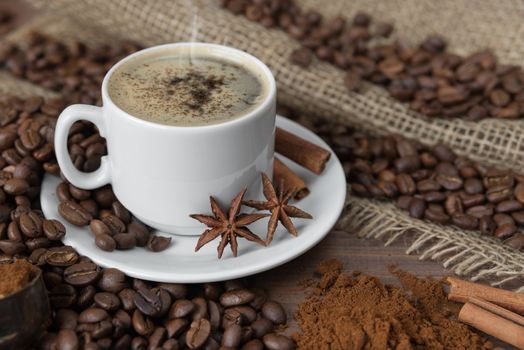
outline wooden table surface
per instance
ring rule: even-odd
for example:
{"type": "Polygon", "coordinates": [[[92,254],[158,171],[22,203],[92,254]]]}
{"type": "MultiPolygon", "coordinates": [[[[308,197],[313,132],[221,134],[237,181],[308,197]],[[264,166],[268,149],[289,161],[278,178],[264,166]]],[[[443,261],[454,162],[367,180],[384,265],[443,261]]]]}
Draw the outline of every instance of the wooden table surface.
{"type": "MultiPolygon", "coordinates": [[[[305,292],[300,282],[312,277],[316,266],[323,260],[335,258],[343,262],[344,270],[348,272],[357,271],[378,277],[384,282],[398,285],[398,281],[388,272],[388,266],[393,264],[406,271],[422,277],[430,276],[437,278],[453,274],[446,270],[437,262],[420,260],[417,254],[406,255],[405,250],[409,243],[400,240],[393,245],[385,248],[382,241],[359,239],[355,233],[334,230],[329,233],[325,239],[312,249],[296,259],[282,266],[248,278],[250,285],[262,287],[270,292],[270,296],[282,303],[288,313],[289,325],[288,332],[292,332],[297,329],[293,317],[297,306],[304,298],[305,292]]],[[[21,0],[0,0],[0,9],[7,8],[14,12],[18,16],[15,27],[30,19],[34,14],[31,8],[21,0]]]]}

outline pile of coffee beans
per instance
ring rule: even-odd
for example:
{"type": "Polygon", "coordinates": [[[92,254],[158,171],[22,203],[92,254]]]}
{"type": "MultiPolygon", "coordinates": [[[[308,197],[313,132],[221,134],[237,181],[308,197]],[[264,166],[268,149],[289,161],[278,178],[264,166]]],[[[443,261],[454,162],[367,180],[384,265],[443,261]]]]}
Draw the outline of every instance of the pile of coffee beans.
{"type": "Polygon", "coordinates": [[[144,247],[153,252],[159,252],[168,248],[171,242],[171,238],[151,234],[151,230],[135,218],[131,214],[116,198],[110,186],[105,186],[92,191],[80,189],[63,181],[56,189],[56,193],[60,202],[58,210],[62,217],[70,223],[79,226],[89,226],[90,230],[94,236],[96,246],[104,251],[123,250],[131,249],[137,246],[144,247]]]}
{"type": "Polygon", "coordinates": [[[372,39],[388,37],[394,29],[390,23],[377,23],[372,26],[372,16],[362,12],[357,14],[350,23],[342,17],[324,19],[317,11],[302,11],[292,0],[224,0],[220,3],[231,12],[244,15],[249,19],[260,23],[266,27],[279,27],[302,44],[302,48],[292,52],[291,61],[306,68],[311,62],[313,54],[320,60],[329,62],[346,71],[345,83],[350,91],[357,91],[361,86],[361,81],[365,80],[385,87],[393,98],[410,104],[410,108],[429,117],[460,118],[471,121],[475,121],[490,117],[506,119],[524,118],[524,71],[519,67],[499,64],[491,51],[486,50],[464,57],[446,51],[446,42],[438,36],[430,36],[417,47],[411,47],[400,40],[385,44],[372,39]]]}
{"type": "Polygon", "coordinates": [[[3,35],[10,31],[13,28],[13,24],[15,19],[15,15],[10,11],[6,9],[0,9],[0,35],[3,35]]]}
{"type": "MultiPolygon", "coordinates": [[[[321,119],[295,117],[298,121],[317,133],[328,142],[342,161],[353,195],[387,201],[394,201],[399,208],[408,211],[413,218],[428,220],[440,224],[451,224],[466,230],[476,230],[486,235],[491,235],[502,240],[508,245],[518,250],[524,250],[524,234],[518,231],[518,227],[524,227],[524,176],[512,172],[479,165],[463,158],[458,157],[445,145],[439,144],[432,147],[427,147],[396,135],[381,136],[373,137],[340,124],[327,123],[321,119]]],[[[292,111],[283,109],[279,112],[285,115],[293,115],[292,111]]]]}
{"type": "MultiPolygon", "coordinates": [[[[53,312],[50,327],[39,344],[39,349],[120,349],[125,350],[166,349],[197,349],[290,350],[296,348],[291,338],[275,333],[288,322],[286,313],[280,304],[268,298],[266,292],[260,289],[248,289],[241,280],[199,285],[190,285],[167,283],[154,283],[127,277],[121,271],[111,268],[101,268],[86,257],[79,256],[70,246],[59,246],[51,248],[36,248],[27,259],[32,263],[41,268],[53,312]]],[[[11,260],[4,256],[2,262],[11,260]]]]}
{"type": "Polygon", "coordinates": [[[6,69],[14,75],[28,80],[43,87],[62,94],[67,103],[80,103],[101,105],[100,87],[105,74],[111,66],[122,58],[139,49],[137,45],[124,43],[119,45],[90,48],[81,42],[77,42],[71,45],[67,45],[53,38],[34,32],[29,35],[26,45],[20,45],[6,41],[0,42],[0,66],[6,69]]]}

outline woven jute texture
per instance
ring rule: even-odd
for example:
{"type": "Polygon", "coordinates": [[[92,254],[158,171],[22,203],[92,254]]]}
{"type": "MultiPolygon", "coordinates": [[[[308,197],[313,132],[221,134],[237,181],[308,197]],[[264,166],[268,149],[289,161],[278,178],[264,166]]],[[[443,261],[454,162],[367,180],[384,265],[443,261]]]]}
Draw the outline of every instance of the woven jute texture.
{"type": "MultiPolygon", "coordinates": [[[[158,0],[154,1],[130,0],[31,0],[37,5],[51,8],[75,19],[75,23],[82,22],[115,35],[149,45],[167,42],[197,40],[231,45],[252,53],[269,65],[277,78],[280,100],[293,108],[328,116],[348,124],[377,131],[398,133],[426,144],[445,142],[461,155],[466,155],[474,160],[524,170],[524,147],[523,122],[491,120],[475,123],[458,120],[430,119],[409,111],[406,105],[392,100],[383,89],[368,84],[360,94],[348,93],[343,84],[343,72],[330,64],[315,62],[307,71],[288,62],[289,55],[299,44],[279,30],[266,30],[258,24],[220,9],[214,0],[158,0]]],[[[330,16],[341,15],[349,18],[359,10],[370,12],[378,20],[390,20],[399,28],[396,35],[416,43],[428,34],[439,33],[450,41],[451,49],[458,53],[467,54],[488,46],[493,48],[503,62],[520,63],[524,52],[524,42],[520,39],[524,33],[524,2],[517,0],[484,1],[452,0],[433,1],[429,0],[362,0],[356,1],[334,0],[326,1],[302,0],[297,2],[305,8],[315,8],[330,16]]]]}
{"type": "MultiPolygon", "coordinates": [[[[157,1],[144,4],[136,0],[124,1],[81,0],[73,2],[62,0],[47,1],[35,0],[36,5],[54,7],[53,15],[43,16],[11,36],[11,40],[21,40],[25,32],[35,29],[66,39],[83,39],[92,44],[109,43],[124,39],[136,41],[144,45],[151,45],[166,42],[195,40],[221,43],[241,48],[257,56],[269,65],[277,78],[280,101],[299,110],[329,117],[351,125],[378,133],[395,132],[427,144],[444,142],[452,146],[458,153],[478,161],[522,170],[524,147],[520,140],[521,122],[503,122],[491,120],[476,124],[458,121],[434,120],[425,119],[408,111],[405,106],[392,100],[379,88],[368,86],[361,94],[348,94],[342,86],[342,73],[330,65],[317,62],[307,71],[288,63],[289,53],[299,45],[277,30],[265,30],[241,17],[236,17],[218,8],[214,3],[190,1],[157,1]]],[[[362,237],[386,239],[386,245],[401,238],[412,242],[407,251],[420,253],[422,258],[440,260],[448,268],[468,278],[486,280],[493,284],[504,284],[510,282],[513,288],[524,291],[524,254],[502,245],[499,241],[474,233],[415,220],[388,204],[348,196],[347,207],[337,227],[359,233],[362,237]]],[[[360,1],[354,8],[348,4],[340,7],[349,16],[357,10],[375,11],[373,6],[381,9],[375,16],[384,13],[391,17],[390,5],[360,1]]],[[[425,26],[425,32],[440,31],[441,27],[425,26]]],[[[406,24],[398,29],[408,36],[410,27],[406,24]]],[[[421,6],[418,2],[413,2],[413,11],[421,6]]],[[[409,12],[404,19],[417,15],[409,12]]],[[[432,8],[430,2],[419,2],[432,8]]],[[[417,39],[425,34],[417,32],[417,39]]],[[[501,48],[499,56],[507,51],[501,48]]],[[[403,9],[400,2],[394,2],[403,9]]],[[[508,61],[513,57],[508,53],[508,61]]]]}

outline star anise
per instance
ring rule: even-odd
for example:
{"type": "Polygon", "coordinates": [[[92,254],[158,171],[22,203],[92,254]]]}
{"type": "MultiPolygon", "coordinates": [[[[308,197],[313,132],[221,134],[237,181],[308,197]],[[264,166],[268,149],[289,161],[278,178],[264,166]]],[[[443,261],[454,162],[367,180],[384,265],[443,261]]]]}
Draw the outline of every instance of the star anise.
{"type": "Polygon", "coordinates": [[[264,173],[262,174],[263,193],[267,201],[256,201],[250,200],[243,203],[248,206],[260,210],[268,210],[272,213],[268,225],[268,230],[266,240],[266,244],[269,244],[272,240],[279,221],[280,221],[289,233],[297,237],[298,233],[290,218],[293,217],[310,219],[313,217],[306,212],[294,206],[288,204],[289,200],[293,197],[295,191],[287,190],[285,189],[283,180],[281,181],[276,191],[269,177],[264,173]]]}
{"type": "Polygon", "coordinates": [[[237,255],[237,236],[265,245],[265,242],[259,237],[250,231],[246,226],[268,215],[264,214],[239,214],[243,199],[246,189],[243,189],[232,201],[227,216],[222,211],[214,197],[210,195],[210,202],[212,211],[214,216],[199,214],[190,215],[190,217],[199,221],[209,227],[200,237],[194,251],[198,251],[201,247],[220,236],[221,240],[218,246],[218,258],[221,258],[224,250],[228,243],[231,245],[231,249],[235,258],[237,255]]]}

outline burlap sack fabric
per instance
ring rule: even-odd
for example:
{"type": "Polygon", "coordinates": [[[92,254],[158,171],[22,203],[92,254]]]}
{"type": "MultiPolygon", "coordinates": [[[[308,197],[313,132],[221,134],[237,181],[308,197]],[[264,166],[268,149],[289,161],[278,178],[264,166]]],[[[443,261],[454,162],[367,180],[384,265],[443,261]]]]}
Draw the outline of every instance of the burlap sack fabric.
{"type": "MultiPolygon", "coordinates": [[[[490,163],[524,172],[523,121],[486,120],[478,124],[456,120],[429,119],[409,111],[405,105],[392,100],[381,88],[367,85],[362,93],[349,94],[343,85],[343,72],[326,63],[316,62],[307,71],[288,62],[289,53],[300,45],[278,30],[266,30],[257,24],[218,8],[214,1],[197,1],[83,0],[79,1],[59,0],[32,0],[37,6],[53,9],[51,17],[41,17],[15,35],[14,39],[21,37],[24,31],[35,27],[51,34],[69,38],[79,38],[94,43],[126,39],[149,45],[166,42],[195,40],[220,43],[237,47],[252,53],[268,64],[277,78],[280,101],[299,110],[325,116],[376,133],[398,133],[426,144],[447,143],[459,154],[484,163],[490,163]]],[[[428,34],[439,33],[447,38],[456,53],[466,54],[487,46],[492,47],[503,62],[520,63],[519,58],[524,57],[524,42],[519,41],[519,34],[524,33],[524,2],[507,0],[495,2],[487,1],[399,1],[325,1],[302,0],[303,6],[316,8],[328,15],[343,15],[349,18],[359,9],[373,14],[376,19],[394,21],[398,36],[416,42],[428,34]]],[[[449,269],[475,279],[483,278],[498,285],[512,279],[523,291],[524,256],[492,239],[473,233],[414,220],[390,205],[349,197],[347,210],[338,227],[358,230],[362,236],[386,238],[390,242],[407,233],[416,232],[414,244],[407,250],[422,253],[424,258],[441,259],[449,269]]]]}

